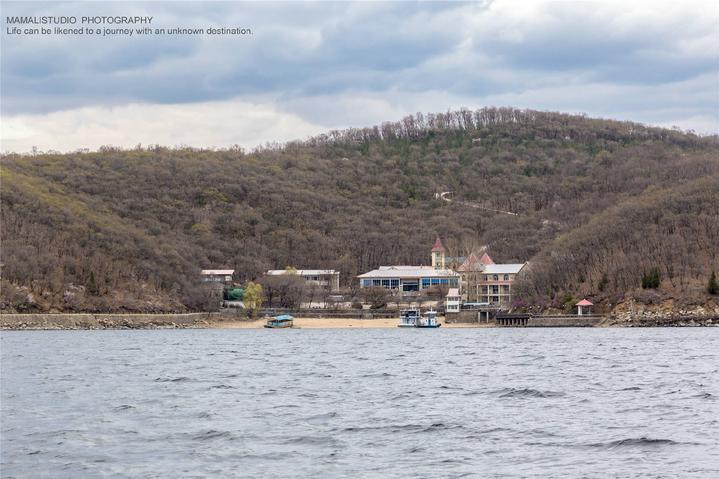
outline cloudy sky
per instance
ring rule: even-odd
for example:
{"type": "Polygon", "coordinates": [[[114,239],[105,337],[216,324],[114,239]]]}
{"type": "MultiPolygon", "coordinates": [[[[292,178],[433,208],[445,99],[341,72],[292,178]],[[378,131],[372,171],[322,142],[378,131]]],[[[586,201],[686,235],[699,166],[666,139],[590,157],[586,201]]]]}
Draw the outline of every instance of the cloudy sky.
{"type": "Polygon", "coordinates": [[[462,107],[505,106],[569,112],[691,129],[703,134],[719,132],[719,2],[534,2],[526,0],[464,3],[386,2],[243,3],[239,2],[2,2],[1,101],[3,151],[95,149],[102,145],[130,147],[138,144],[189,145],[201,147],[224,147],[237,144],[250,148],[266,142],[299,139],[335,128],[369,126],[416,112],[435,112],[462,107]],[[17,15],[102,15],[153,15],[152,28],[195,27],[246,27],[253,35],[237,36],[33,36],[8,34],[7,17],[17,15]]]}

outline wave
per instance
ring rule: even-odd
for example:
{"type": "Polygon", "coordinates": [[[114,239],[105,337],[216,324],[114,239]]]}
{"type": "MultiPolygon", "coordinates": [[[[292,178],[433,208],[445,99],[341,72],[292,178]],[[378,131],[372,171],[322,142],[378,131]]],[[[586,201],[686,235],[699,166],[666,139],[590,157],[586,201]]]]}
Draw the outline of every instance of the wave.
{"type": "Polygon", "coordinates": [[[528,388],[505,388],[497,391],[490,394],[498,395],[501,398],[524,398],[528,397],[533,398],[547,398],[564,396],[565,394],[561,392],[549,391],[544,391],[528,388]]]}
{"type": "Polygon", "coordinates": [[[135,409],[135,407],[131,405],[123,404],[114,408],[114,411],[122,411],[124,410],[135,409]]]}
{"type": "Polygon", "coordinates": [[[170,378],[161,378],[159,377],[155,379],[155,382],[185,382],[192,381],[192,379],[188,377],[184,377],[170,378]]]}
{"type": "Polygon", "coordinates": [[[391,377],[394,375],[384,372],[380,373],[375,373],[365,374],[360,377],[367,378],[382,378],[391,377]]]}
{"type": "Polygon", "coordinates": [[[337,445],[338,441],[330,436],[297,436],[285,440],[281,443],[288,445],[291,444],[314,445],[337,445]]]}
{"type": "Polygon", "coordinates": [[[349,427],[342,429],[343,432],[358,432],[381,431],[385,430],[393,433],[406,432],[411,432],[420,433],[454,429],[461,429],[465,427],[459,424],[453,425],[449,425],[442,423],[434,423],[429,425],[423,424],[395,424],[379,426],[349,427]]]}
{"type": "Polygon", "coordinates": [[[323,424],[338,416],[336,412],[328,412],[328,413],[311,416],[305,419],[306,422],[313,424],[323,424]]]}
{"type": "Polygon", "coordinates": [[[226,431],[211,430],[207,430],[194,435],[192,438],[194,440],[204,441],[204,440],[227,439],[234,439],[233,435],[230,432],[226,431]]]}
{"type": "Polygon", "coordinates": [[[611,449],[630,447],[655,447],[685,444],[694,444],[692,443],[683,443],[668,439],[656,439],[644,437],[638,438],[630,438],[622,439],[606,442],[589,444],[588,447],[596,448],[611,449]]]}

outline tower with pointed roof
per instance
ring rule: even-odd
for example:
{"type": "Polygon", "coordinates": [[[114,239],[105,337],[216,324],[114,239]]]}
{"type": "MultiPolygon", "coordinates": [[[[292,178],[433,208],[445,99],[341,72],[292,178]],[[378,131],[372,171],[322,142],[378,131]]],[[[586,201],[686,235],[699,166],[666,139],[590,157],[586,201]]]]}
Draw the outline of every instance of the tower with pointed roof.
{"type": "Polygon", "coordinates": [[[438,235],[431,251],[431,255],[432,267],[436,269],[442,269],[442,270],[446,268],[446,251],[438,235]]]}

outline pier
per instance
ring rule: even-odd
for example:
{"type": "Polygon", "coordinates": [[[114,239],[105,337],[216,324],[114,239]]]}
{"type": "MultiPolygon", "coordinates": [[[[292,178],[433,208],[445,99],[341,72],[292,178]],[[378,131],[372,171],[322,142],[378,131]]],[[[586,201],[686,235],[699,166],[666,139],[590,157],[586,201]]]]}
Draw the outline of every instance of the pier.
{"type": "Polygon", "coordinates": [[[529,314],[511,313],[501,313],[496,315],[495,320],[497,326],[502,327],[593,327],[598,325],[606,318],[601,315],[543,315],[533,316],[529,314]]]}

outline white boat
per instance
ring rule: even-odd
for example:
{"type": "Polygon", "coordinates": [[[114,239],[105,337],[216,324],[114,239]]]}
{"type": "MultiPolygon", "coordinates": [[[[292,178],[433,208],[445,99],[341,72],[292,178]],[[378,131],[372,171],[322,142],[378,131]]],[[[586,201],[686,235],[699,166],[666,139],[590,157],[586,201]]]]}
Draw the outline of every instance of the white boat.
{"type": "Polygon", "coordinates": [[[437,311],[431,310],[426,312],[415,322],[415,327],[420,328],[438,328],[442,325],[437,321],[437,311]]]}
{"type": "Polygon", "coordinates": [[[397,327],[415,327],[417,322],[420,318],[420,311],[417,309],[408,309],[400,311],[400,322],[397,327]]]}

